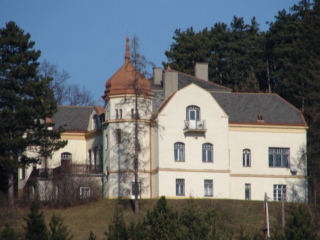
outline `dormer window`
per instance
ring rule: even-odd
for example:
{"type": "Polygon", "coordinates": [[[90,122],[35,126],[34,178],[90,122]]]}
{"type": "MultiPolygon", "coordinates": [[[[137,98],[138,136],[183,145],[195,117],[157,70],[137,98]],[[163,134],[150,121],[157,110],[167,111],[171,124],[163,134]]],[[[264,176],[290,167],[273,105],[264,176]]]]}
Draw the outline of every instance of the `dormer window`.
{"type": "Polygon", "coordinates": [[[186,111],[186,116],[184,132],[198,132],[202,133],[205,132],[205,121],[201,120],[200,113],[200,107],[193,105],[189,105],[191,106],[187,106],[186,111]]]}
{"type": "Polygon", "coordinates": [[[188,106],[186,110],[186,120],[191,121],[199,121],[200,119],[200,108],[198,106],[192,105],[190,106],[188,106]]]}

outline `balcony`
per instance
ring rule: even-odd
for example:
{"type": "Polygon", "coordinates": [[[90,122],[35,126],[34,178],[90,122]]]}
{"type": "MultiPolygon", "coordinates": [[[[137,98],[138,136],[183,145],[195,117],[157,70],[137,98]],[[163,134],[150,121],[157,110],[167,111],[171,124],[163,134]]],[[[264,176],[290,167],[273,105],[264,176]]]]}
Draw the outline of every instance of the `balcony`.
{"type": "Polygon", "coordinates": [[[205,120],[185,120],[184,123],[184,133],[202,133],[206,132],[206,127],[205,120]]]}
{"type": "Polygon", "coordinates": [[[62,165],[59,167],[52,169],[46,169],[42,168],[40,169],[36,169],[33,174],[34,177],[46,178],[50,178],[55,177],[62,175],[93,175],[102,174],[102,167],[99,165],[78,164],[71,164],[69,165],[62,165]]]}

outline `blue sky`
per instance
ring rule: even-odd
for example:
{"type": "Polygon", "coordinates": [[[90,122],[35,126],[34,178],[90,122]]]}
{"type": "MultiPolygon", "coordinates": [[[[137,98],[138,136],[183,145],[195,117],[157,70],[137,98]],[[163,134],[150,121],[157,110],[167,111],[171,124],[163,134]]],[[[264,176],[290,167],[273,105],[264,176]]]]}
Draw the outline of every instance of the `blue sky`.
{"type": "Polygon", "coordinates": [[[4,27],[6,22],[13,20],[26,32],[31,33],[31,39],[36,42],[35,48],[42,51],[40,61],[46,59],[51,63],[57,65],[60,71],[65,70],[72,77],[68,80],[70,84],[77,84],[91,91],[96,101],[101,104],[100,98],[104,91],[105,83],[124,62],[125,40],[126,36],[131,37],[135,35],[139,38],[140,52],[157,66],[162,66],[162,62],[167,60],[163,53],[170,48],[175,29],[179,28],[183,30],[191,26],[197,31],[206,27],[211,27],[217,22],[224,22],[229,24],[234,15],[244,18],[248,24],[254,15],[262,30],[266,30],[266,21],[273,21],[279,10],[288,9],[299,0],[194,0],[113,0],[27,0],[0,0],[0,28],[4,27]]]}

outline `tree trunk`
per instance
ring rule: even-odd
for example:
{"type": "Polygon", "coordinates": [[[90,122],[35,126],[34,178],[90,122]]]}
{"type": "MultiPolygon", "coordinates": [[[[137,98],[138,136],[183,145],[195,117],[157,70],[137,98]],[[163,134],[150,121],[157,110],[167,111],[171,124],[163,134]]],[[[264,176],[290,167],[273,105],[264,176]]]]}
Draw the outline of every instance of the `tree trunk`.
{"type": "Polygon", "coordinates": [[[9,175],[8,184],[8,204],[10,208],[13,208],[14,206],[14,174],[12,171],[9,175]]]}
{"type": "Polygon", "coordinates": [[[135,137],[134,135],[135,143],[134,164],[134,170],[135,190],[135,214],[139,214],[139,189],[138,173],[139,167],[139,158],[138,160],[139,154],[139,147],[138,128],[138,103],[137,82],[136,84],[137,78],[137,74],[135,73],[136,77],[135,86],[135,127],[134,131],[135,137]]]}

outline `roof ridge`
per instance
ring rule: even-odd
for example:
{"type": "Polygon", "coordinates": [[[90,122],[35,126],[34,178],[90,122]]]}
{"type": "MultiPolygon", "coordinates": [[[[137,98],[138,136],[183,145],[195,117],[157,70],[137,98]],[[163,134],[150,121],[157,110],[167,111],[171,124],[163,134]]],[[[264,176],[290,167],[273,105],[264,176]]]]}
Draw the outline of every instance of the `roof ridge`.
{"type": "Polygon", "coordinates": [[[255,95],[253,94],[260,95],[279,95],[276,93],[272,93],[258,92],[231,92],[234,94],[240,94],[238,95],[242,94],[255,95]]]}
{"type": "Polygon", "coordinates": [[[60,105],[57,107],[70,108],[92,108],[96,106],[90,106],[92,105],[88,106],[74,105],[60,105]]]}
{"type": "Polygon", "coordinates": [[[298,112],[300,115],[305,125],[308,126],[308,125],[301,110],[299,109],[291,103],[278,94],[275,94],[278,98],[287,104],[292,108],[297,111],[298,111],[298,112]]]}
{"type": "MultiPolygon", "coordinates": [[[[211,81],[200,78],[193,75],[178,71],[177,72],[182,74],[183,75],[194,78],[196,79],[210,84],[213,85],[223,88],[230,90],[232,90],[232,89],[216,83],[211,81]]],[[[176,71],[175,69],[174,71],[176,71]]]]}

